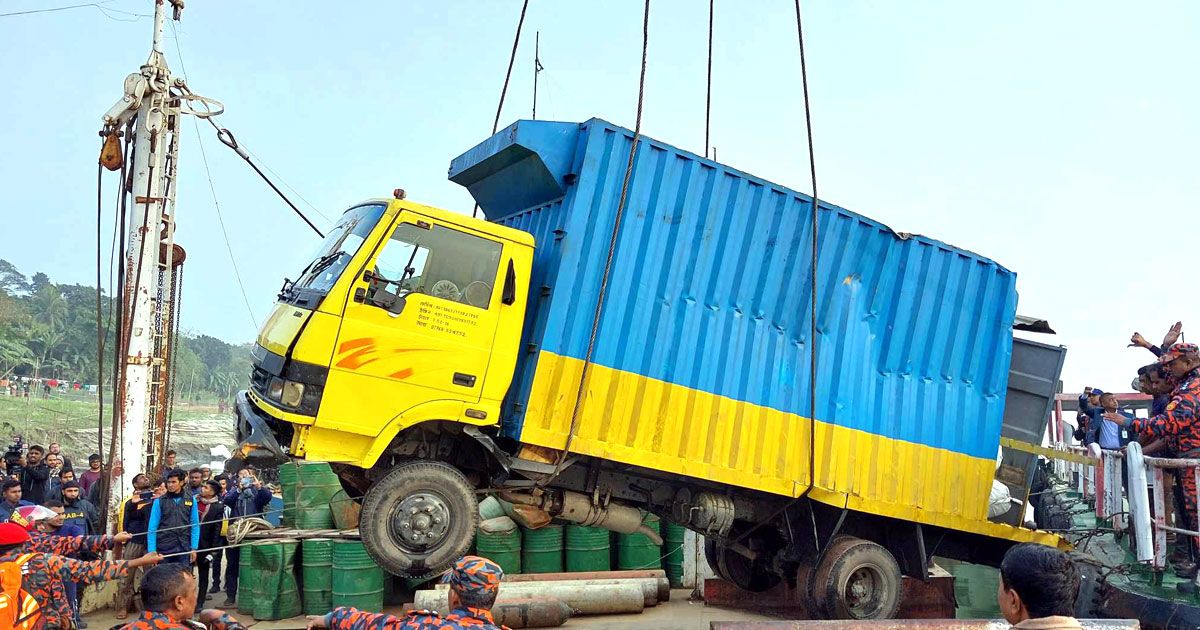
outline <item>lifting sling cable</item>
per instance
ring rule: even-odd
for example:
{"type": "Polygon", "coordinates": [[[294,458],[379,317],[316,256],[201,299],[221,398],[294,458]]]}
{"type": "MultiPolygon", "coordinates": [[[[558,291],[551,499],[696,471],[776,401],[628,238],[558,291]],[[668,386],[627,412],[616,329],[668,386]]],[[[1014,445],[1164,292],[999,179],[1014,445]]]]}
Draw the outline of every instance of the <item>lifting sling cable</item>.
{"type": "Polygon", "coordinates": [[[708,43],[706,87],[705,131],[704,157],[708,159],[711,146],[710,134],[711,106],[712,94],[712,64],[713,40],[714,4],[716,0],[709,0],[708,31],[708,43]]]}
{"type": "MultiPolygon", "coordinates": [[[[497,131],[500,118],[507,91],[511,77],[517,51],[529,0],[524,0],[521,10],[506,74],[495,115],[491,134],[494,135],[497,131]]],[[[472,216],[474,218],[478,216],[479,206],[477,202],[473,207],[472,216]]]]}
{"type": "Polygon", "coordinates": [[[817,362],[818,270],[818,235],[819,205],[812,122],[800,5],[800,0],[795,0],[795,10],[800,60],[805,119],[812,194],[810,205],[811,217],[811,256],[810,283],[811,287],[810,306],[810,349],[809,446],[809,475],[807,486],[798,498],[806,497],[815,485],[815,437],[817,382],[817,362]]]}
{"type": "Polygon", "coordinates": [[[643,40],[635,125],[629,151],[629,157],[615,214],[606,259],[604,265],[589,337],[566,441],[562,450],[558,455],[554,470],[549,477],[542,481],[542,486],[558,476],[564,465],[576,432],[586,391],[598,331],[603,311],[605,298],[623,213],[626,205],[635,158],[641,135],[647,63],[648,37],[648,28],[650,12],[650,0],[645,0],[643,22],[643,40]]]}
{"type": "Polygon", "coordinates": [[[763,525],[770,522],[793,505],[807,497],[815,486],[815,439],[817,379],[817,331],[818,235],[818,208],[819,204],[810,103],[800,5],[799,0],[795,0],[796,27],[798,38],[806,131],[812,193],[810,205],[811,236],[810,303],[810,314],[809,340],[810,345],[808,467],[808,479],[804,490],[794,499],[787,502],[768,517],[739,535],[730,545],[740,543],[763,525]]]}

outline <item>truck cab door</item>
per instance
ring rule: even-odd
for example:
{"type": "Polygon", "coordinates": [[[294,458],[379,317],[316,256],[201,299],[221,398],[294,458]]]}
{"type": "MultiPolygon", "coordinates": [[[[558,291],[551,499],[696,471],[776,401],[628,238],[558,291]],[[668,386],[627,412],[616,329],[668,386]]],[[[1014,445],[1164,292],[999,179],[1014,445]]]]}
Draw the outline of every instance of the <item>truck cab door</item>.
{"type": "Polygon", "coordinates": [[[454,400],[472,404],[480,400],[499,318],[501,290],[496,281],[504,282],[501,266],[505,244],[501,240],[406,210],[399,214],[389,234],[372,253],[352,284],[335,347],[319,425],[371,435],[377,434],[396,416],[415,405],[434,400],[454,400]]]}

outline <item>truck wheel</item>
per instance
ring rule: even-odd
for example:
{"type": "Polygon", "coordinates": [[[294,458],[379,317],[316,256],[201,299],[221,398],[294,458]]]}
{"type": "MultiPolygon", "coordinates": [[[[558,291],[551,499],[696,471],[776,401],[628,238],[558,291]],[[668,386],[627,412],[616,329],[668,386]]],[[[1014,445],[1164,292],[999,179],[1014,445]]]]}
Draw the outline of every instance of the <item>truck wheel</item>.
{"type": "Polygon", "coordinates": [[[819,615],[827,619],[856,620],[889,619],[895,615],[899,607],[902,581],[900,569],[894,557],[883,547],[873,542],[855,538],[846,538],[833,542],[812,576],[811,599],[819,615]]]}
{"type": "Polygon", "coordinates": [[[417,461],[400,465],[372,486],[365,495],[359,526],[366,552],[383,568],[392,574],[408,577],[423,577],[443,572],[467,552],[474,538],[479,519],[478,508],[473,488],[456,468],[440,462],[417,461]]]}
{"type": "Polygon", "coordinates": [[[707,562],[716,574],[723,579],[746,591],[755,592],[763,592],[777,585],[781,580],[781,576],[761,566],[742,555],[713,540],[705,539],[705,554],[707,562]]]}
{"type": "MultiPolygon", "coordinates": [[[[797,568],[795,592],[800,599],[799,603],[808,614],[810,619],[829,619],[824,600],[817,595],[816,582],[817,567],[810,564],[802,564],[797,568]]],[[[838,535],[828,543],[826,553],[821,557],[822,561],[832,555],[842,554],[844,548],[861,540],[848,535],[838,535]]]]}
{"type": "Polygon", "coordinates": [[[1080,587],[1075,606],[1075,618],[1080,619],[1090,619],[1102,617],[1102,602],[1105,588],[1103,567],[1094,557],[1074,551],[1069,554],[1080,572],[1081,578],[1080,587]]]}

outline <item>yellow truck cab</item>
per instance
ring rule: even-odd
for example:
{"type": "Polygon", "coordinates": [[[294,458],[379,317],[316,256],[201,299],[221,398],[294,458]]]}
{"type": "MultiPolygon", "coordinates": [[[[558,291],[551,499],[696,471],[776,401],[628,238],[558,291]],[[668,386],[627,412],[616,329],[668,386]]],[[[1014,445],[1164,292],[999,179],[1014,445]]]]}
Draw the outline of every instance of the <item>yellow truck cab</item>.
{"type": "Polygon", "coordinates": [[[1037,513],[1036,444],[1045,429],[1064,354],[1062,348],[1014,338],[1017,275],[985,257],[920,235],[898,234],[876,221],[805,195],[594,118],[584,123],[519,121],[453,160],[448,178],[466,188],[489,219],[485,221],[396,198],[364,202],[346,211],[295,281],[286,281],[257,339],[250,382],[236,403],[240,459],[269,467],[294,458],[330,462],[352,497],[363,497],[359,530],[368,553],[392,574],[420,577],[444,570],[470,547],[478,524],[478,493],[494,493],[519,524],[534,529],[554,520],[658,538],[644,523],[650,513],[703,535],[706,558],[718,575],[747,590],[762,591],[783,581],[802,585],[807,608],[834,619],[887,619],[898,609],[902,574],[925,579],[932,554],[996,566],[1009,545],[1031,541],[1068,548],[1058,535],[1029,526],[1027,512],[1037,513]]]}
{"type": "Polygon", "coordinates": [[[347,210],[326,237],[309,264],[295,281],[286,283],[273,310],[262,327],[253,352],[254,369],[244,397],[255,412],[244,419],[267,417],[277,433],[259,433],[249,444],[276,442],[291,455],[371,469],[394,436],[404,429],[432,419],[471,425],[494,425],[512,378],[528,291],[520,282],[528,278],[535,243],[529,233],[400,199],[367,201],[347,210]]]}

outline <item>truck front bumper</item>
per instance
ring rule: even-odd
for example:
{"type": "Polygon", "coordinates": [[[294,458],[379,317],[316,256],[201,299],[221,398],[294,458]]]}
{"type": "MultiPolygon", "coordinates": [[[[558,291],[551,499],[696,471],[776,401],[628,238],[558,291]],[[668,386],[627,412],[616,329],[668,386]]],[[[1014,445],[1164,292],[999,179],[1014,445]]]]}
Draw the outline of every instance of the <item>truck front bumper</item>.
{"type": "Polygon", "coordinates": [[[273,467],[286,462],[288,458],[278,441],[271,425],[276,421],[262,413],[251,401],[245,390],[237,392],[235,408],[237,420],[236,435],[238,442],[237,448],[225,466],[227,472],[235,472],[249,464],[260,468],[273,467]]]}

